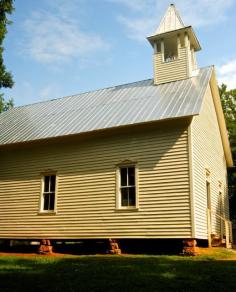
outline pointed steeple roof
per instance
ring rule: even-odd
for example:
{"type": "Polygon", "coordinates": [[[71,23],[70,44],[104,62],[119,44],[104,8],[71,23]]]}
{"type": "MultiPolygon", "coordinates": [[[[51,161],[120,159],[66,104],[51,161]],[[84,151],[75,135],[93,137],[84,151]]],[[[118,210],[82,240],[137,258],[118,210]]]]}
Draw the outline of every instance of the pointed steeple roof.
{"type": "Polygon", "coordinates": [[[174,4],[170,4],[159,26],[153,35],[147,37],[148,41],[149,41],[153,47],[156,41],[159,40],[165,36],[172,36],[178,32],[179,33],[183,32],[187,33],[190,39],[190,41],[196,51],[202,50],[201,49],[201,47],[192,27],[193,26],[185,26],[174,4]]]}
{"type": "Polygon", "coordinates": [[[155,35],[165,33],[171,31],[180,29],[185,27],[183,22],[177,10],[176,9],[174,4],[170,4],[169,8],[167,9],[166,13],[161,21],[161,22],[159,26],[155,32],[155,35]]]}

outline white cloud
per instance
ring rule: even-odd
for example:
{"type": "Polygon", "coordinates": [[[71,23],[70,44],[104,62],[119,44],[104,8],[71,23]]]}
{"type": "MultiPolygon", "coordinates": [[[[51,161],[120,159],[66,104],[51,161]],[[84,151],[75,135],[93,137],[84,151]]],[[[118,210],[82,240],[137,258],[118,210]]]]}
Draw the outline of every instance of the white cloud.
{"type": "Polygon", "coordinates": [[[32,98],[35,98],[35,91],[31,83],[27,81],[24,81],[20,82],[16,82],[16,83],[12,89],[8,89],[8,88],[3,89],[4,94],[8,97],[12,97],[14,99],[14,103],[16,106],[24,104],[33,103],[31,102],[36,101],[32,98]]]}
{"type": "Polygon", "coordinates": [[[109,45],[105,42],[101,36],[95,34],[82,31],[80,23],[74,17],[70,17],[67,13],[62,14],[58,13],[52,13],[44,11],[32,13],[30,17],[24,22],[25,36],[23,47],[23,52],[29,55],[38,62],[45,63],[65,62],[77,57],[81,58],[95,52],[104,51],[109,49],[109,45]]]}
{"type": "Polygon", "coordinates": [[[127,0],[106,0],[109,2],[114,3],[121,4],[126,6],[134,11],[141,11],[148,8],[150,4],[151,6],[152,4],[153,0],[135,0],[131,1],[127,0]]]}
{"type": "Polygon", "coordinates": [[[38,86],[38,84],[34,84],[27,81],[17,82],[16,85],[10,90],[8,89],[3,92],[7,94],[5,95],[14,98],[14,102],[16,106],[34,103],[40,101],[46,100],[59,97],[62,96],[63,88],[62,84],[58,83],[43,84],[43,85],[38,86]]]}
{"type": "MultiPolygon", "coordinates": [[[[156,29],[170,2],[166,0],[165,1],[161,0],[106,0],[106,1],[119,4],[129,8],[124,15],[118,15],[118,21],[123,24],[126,29],[128,36],[133,39],[140,40],[144,40],[146,36],[152,34],[156,29]]],[[[225,19],[227,11],[233,4],[235,0],[176,0],[175,3],[177,9],[180,13],[186,25],[192,25],[195,27],[199,27],[219,22],[225,19]]]]}
{"type": "Polygon", "coordinates": [[[225,64],[220,67],[219,68],[219,73],[223,75],[227,74],[231,74],[236,71],[236,59],[235,59],[233,60],[232,60],[225,64]]]}
{"type": "Polygon", "coordinates": [[[40,100],[46,100],[50,98],[50,99],[56,96],[58,96],[58,94],[60,91],[59,86],[56,84],[49,84],[47,85],[40,90],[38,95],[39,95],[40,100]]]}
{"type": "Polygon", "coordinates": [[[119,22],[123,24],[126,28],[128,37],[135,40],[144,41],[147,36],[152,34],[155,21],[152,18],[148,19],[144,18],[146,17],[135,18],[130,21],[130,19],[126,17],[122,16],[118,16],[118,18],[119,22]]]}
{"type": "Polygon", "coordinates": [[[222,65],[217,67],[218,76],[218,80],[219,84],[225,83],[229,89],[235,89],[236,87],[236,58],[222,65]]]}
{"type": "Polygon", "coordinates": [[[43,0],[45,5],[48,6],[49,9],[51,9],[58,14],[63,18],[67,18],[75,12],[78,18],[83,10],[84,9],[77,9],[81,7],[81,5],[87,0],[69,0],[71,1],[65,0],[43,0]]]}

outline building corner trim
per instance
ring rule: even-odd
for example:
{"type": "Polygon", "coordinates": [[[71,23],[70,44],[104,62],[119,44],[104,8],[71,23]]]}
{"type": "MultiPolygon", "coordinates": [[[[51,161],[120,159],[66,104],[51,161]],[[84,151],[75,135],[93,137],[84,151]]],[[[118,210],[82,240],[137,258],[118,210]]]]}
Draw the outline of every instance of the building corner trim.
{"type": "Polygon", "coordinates": [[[189,188],[190,194],[190,203],[191,221],[191,228],[192,238],[196,238],[195,221],[194,202],[194,191],[193,172],[193,156],[192,137],[192,124],[194,117],[193,117],[188,127],[188,150],[189,168],[189,178],[190,190],[189,188]]]}

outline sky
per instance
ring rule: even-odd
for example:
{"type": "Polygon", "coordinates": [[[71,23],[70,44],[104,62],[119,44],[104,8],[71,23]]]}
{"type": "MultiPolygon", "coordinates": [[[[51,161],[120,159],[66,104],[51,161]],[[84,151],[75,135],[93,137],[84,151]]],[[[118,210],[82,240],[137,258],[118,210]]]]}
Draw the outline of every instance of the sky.
{"type": "MultiPolygon", "coordinates": [[[[146,79],[153,78],[152,48],[145,38],[154,33],[171,1],[163,0],[26,0],[14,0],[15,11],[10,17],[13,22],[8,28],[8,32],[4,41],[4,59],[7,69],[12,72],[15,83],[13,89],[3,89],[6,99],[10,97],[14,99],[15,106],[24,105],[112,86],[146,79]]],[[[192,25],[194,29],[202,47],[202,51],[197,54],[199,68],[210,65],[216,66],[219,85],[223,82],[227,84],[229,88],[236,88],[236,0],[178,0],[173,1],[183,20],[185,25],[192,25]]]]}

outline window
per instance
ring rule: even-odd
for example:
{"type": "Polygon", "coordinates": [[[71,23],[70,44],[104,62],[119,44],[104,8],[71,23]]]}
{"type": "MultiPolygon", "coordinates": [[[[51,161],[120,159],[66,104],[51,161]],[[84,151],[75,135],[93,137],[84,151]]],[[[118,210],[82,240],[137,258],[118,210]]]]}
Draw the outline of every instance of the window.
{"type": "Polygon", "coordinates": [[[118,200],[119,204],[118,208],[133,208],[137,207],[137,191],[136,180],[137,172],[135,166],[120,166],[118,172],[119,170],[118,184],[119,182],[119,189],[118,193],[119,197],[118,200]]]}
{"type": "Polygon", "coordinates": [[[223,238],[224,234],[224,222],[223,218],[225,217],[224,211],[223,194],[222,182],[220,180],[219,182],[219,186],[218,184],[219,191],[218,204],[217,209],[217,213],[222,217],[217,219],[219,220],[220,234],[221,238],[223,238]]]}
{"type": "Polygon", "coordinates": [[[43,178],[42,190],[41,205],[41,211],[48,211],[48,212],[56,210],[55,209],[55,203],[56,185],[56,175],[44,175],[43,178]]]}
{"type": "Polygon", "coordinates": [[[223,198],[223,194],[221,189],[219,192],[219,200],[218,198],[219,210],[220,216],[224,216],[224,211],[223,198]]]}
{"type": "Polygon", "coordinates": [[[177,39],[175,38],[169,38],[171,39],[166,39],[165,41],[164,58],[165,62],[170,62],[175,60],[178,59],[178,54],[177,39]]]}
{"type": "Polygon", "coordinates": [[[210,211],[211,209],[211,173],[209,169],[207,167],[206,170],[206,189],[207,203],[207,207],[210,211]]]}
{"type": "Polygon", "coordinates": [[[207,207],[210,211],[211,209],[211,192],[210,181],[206,181],[206,186],[207,200],[207,207]]]}
{"type": "Polygon", "coordinates": [[[156,42],[154,44],[154,52],[155,54],[160,53],[161,53],[161,44],[156,42]]]}
{"type": "Polygon", "coordinates": [[[219,192],[218,205],[220,216],[224,216],[224,207],[223,194],[223,190],[222,183],[220,180],[219,183],[218,188],[219,186],[219,192]]]}

